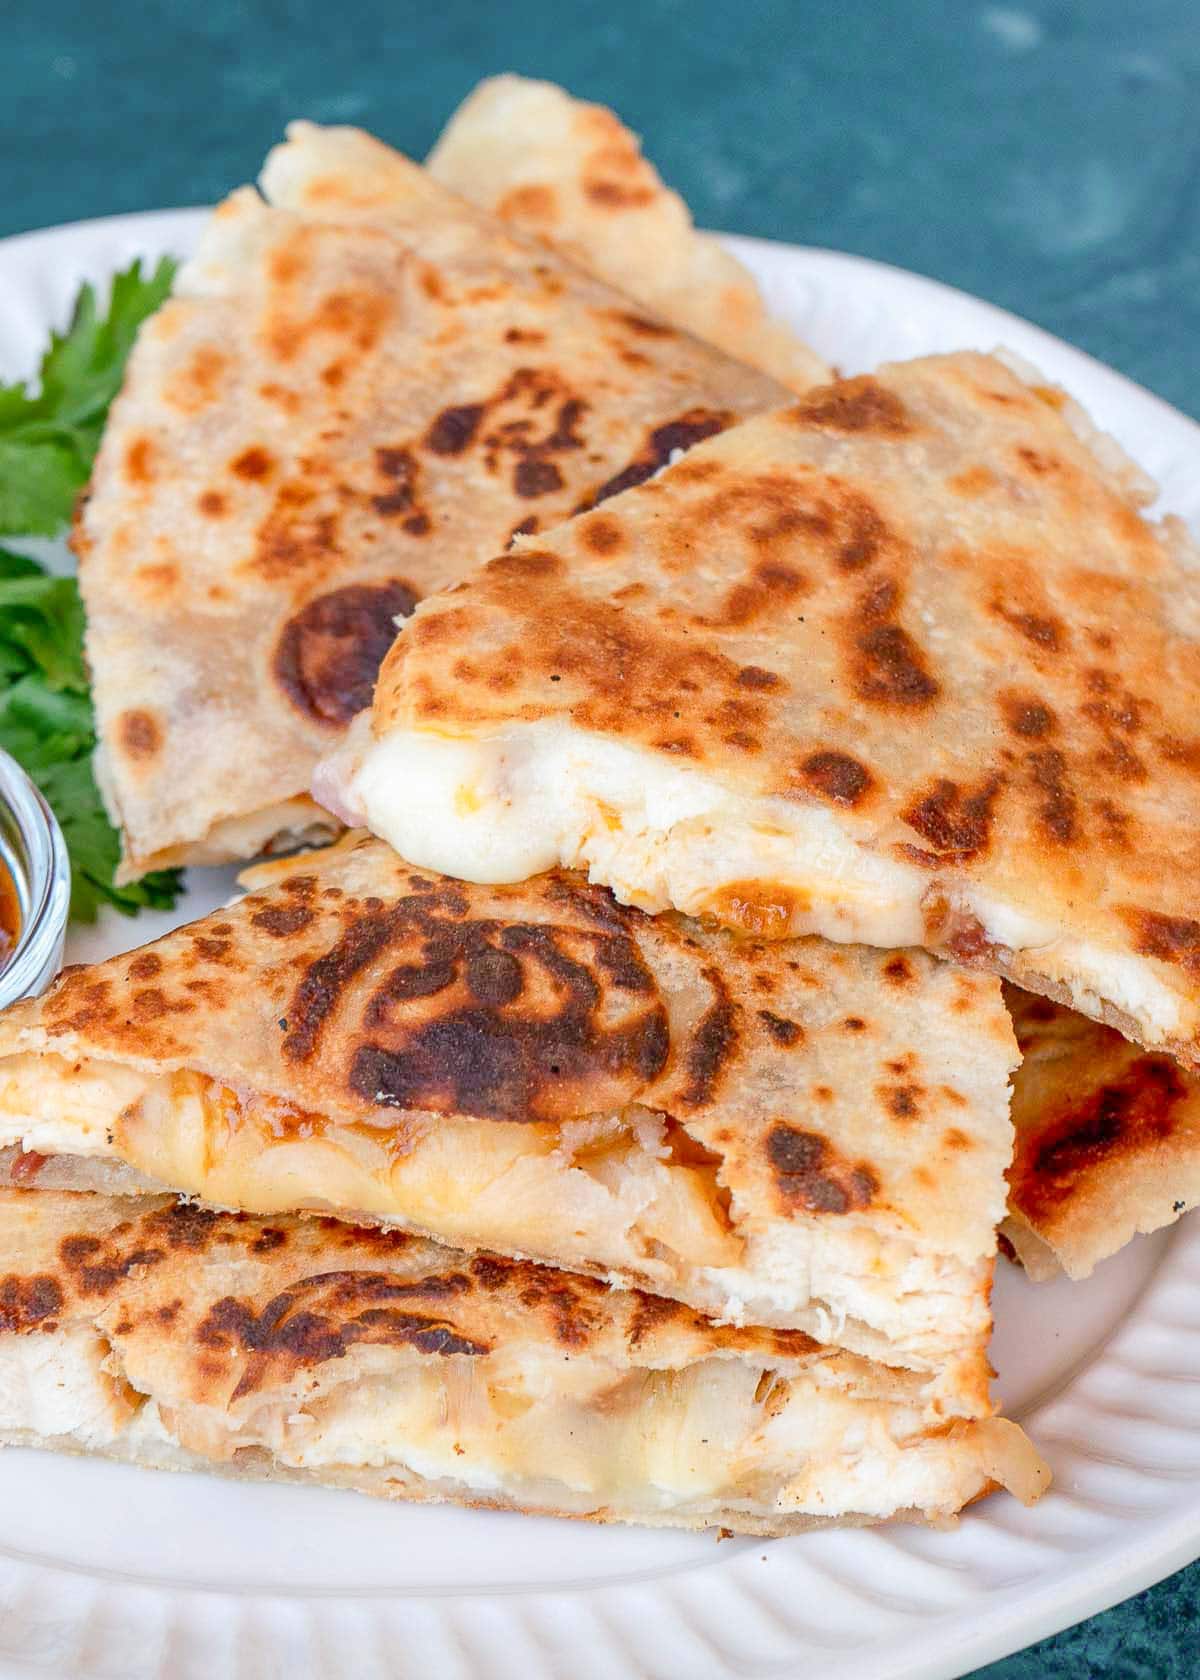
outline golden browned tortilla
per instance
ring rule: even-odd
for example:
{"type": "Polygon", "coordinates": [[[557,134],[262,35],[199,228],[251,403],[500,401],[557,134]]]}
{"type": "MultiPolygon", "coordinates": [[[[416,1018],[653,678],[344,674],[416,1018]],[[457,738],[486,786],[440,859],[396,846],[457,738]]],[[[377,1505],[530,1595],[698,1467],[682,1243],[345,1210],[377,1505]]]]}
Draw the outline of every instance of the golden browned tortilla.
{"type": "Polygon", "coordinates": [[[821,1346],[799,1333],[718,1327],[679,1304],[494,1255],[461,1253],[399,1233],[357,1228],[332,1220],[252,1219],[158,1198],[131,1199],[3,1189],[0,1193],[0,1443],[93,1452],[158,1467],[207,1469],[355,1488],[384,1497],[488,1506],[594,1519],[784,1535],[823,1521],[878,1521],[897,1514],[943,1521],[998,1482],[1031,1503],[1047,1485],[1049,1473],[1017,1426],[997,1417],[937,1426],[921,1416],[918,1379],[821,1346]]]}
{"type": "Polygon", "coordinates": [[[637,137],[606,107],[577,100],[553,84],[508,74],[482,80],[457,110],[425,163],[434,179],[506,221],[540,237],[669,321],[801,390],[829,377],[829,368],[789,329],[770,316],[751,274],[709,234],[696,231],[684,200],[666,187],[651,163],[642,155],[637,137]]]}
{"type": "Polygon", "coordinates": [[[1200,563],[1178,520],[1155,524],[1140,512],[1153,489],[1063,395],[990,356],[959,354],[898,364],[814,391],[797,405],[727,431],[642,487],[483,566],[461,587],[424,603],[387,657],[373,708],[318,783],[346,817],[364,821],[418,863],[477,880],[514,880],[556,863],[585,867],[629,902],[708,916],[757,934],[816,933],[883,946],[918,944],[1008,976],[1200,1067],[1200,563]]]}
{"type": "Polygon", "coordinates": [[[331,851],[252,870],[260,885],[244,899],[143,949],[65,974],[46,995],[0,1015],[0,1144],[14,1182],[119,1189],[168,1188],[265,1215],[304,1207],[401,1225],[461,1247],[499,1250],[661,1292],[723,1318],[790,1329],[926,1371],[931,1397],[950,1414],[986,1407],[988,1296],[1011,1147],[1006,1085],[1017,1051],[996,980],[940,966],[922,953],[885,953],[812,941],[764,945],[622,907],[580,878],[556,872],[516,888],[475,888],[413,870],[380,842],[359,838],[331,851]]]}
{"type": "Polygon", "coordinates": [[[786,388],[647,314],[627,297],[437,186],[420,168],[361,132],[296,124],[265,164],[261,192],[238,190],[216,211],[166,305],[140,333],[76,530],[100,743],[99,779],[122,837],[124,875],[167,863],[242,857],[327,820],[306,797],[312,765],[369,697],[397,618],[518,532],[536,531],[650,473],[673,452],[787,396],[786,388]]]}
{"type": "Polygon", "coordinates": [[[1010,986],[1005,989],[1023,1059],[1014,1079],[1012,1109],[1016,1140],[1005,1232],[1030,1275],[1040,1280],[1062,1272],[1081,1279],[1138,1233],[1158,1230],[1200,1203],[1200,1081],[1165,1055],[1146,1052],[1111,1029],[1052,1002],[1010,986]]]}

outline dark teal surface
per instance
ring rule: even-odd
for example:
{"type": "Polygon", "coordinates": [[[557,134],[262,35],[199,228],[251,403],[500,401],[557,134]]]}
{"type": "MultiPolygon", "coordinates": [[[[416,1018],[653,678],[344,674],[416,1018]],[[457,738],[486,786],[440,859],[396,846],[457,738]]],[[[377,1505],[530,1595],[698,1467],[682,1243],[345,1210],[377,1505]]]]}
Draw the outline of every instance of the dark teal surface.
{"type": "MultiPolygon", "coordinates": [[[[290,116],[360,124],[421,156],[454,104],[480,76],[506,67],[549,77],[614,106],[645,138],[650,155],[706,225],[859,252],[941,278],[1032,318],[1200,417],[1200,0],[1026,0],[990,5],[944,0],[853,0],[821,5],[753,0],[492,0],[389,1],[171,0],[166,4],[0,0],[0,234],[117,211],[209,202],[252,174],[290,116]]],[[[988,1680],[1195,1680],[1200,1569],[1194,1567],[1116,1610],[983,1671],[988,1680]]]]}

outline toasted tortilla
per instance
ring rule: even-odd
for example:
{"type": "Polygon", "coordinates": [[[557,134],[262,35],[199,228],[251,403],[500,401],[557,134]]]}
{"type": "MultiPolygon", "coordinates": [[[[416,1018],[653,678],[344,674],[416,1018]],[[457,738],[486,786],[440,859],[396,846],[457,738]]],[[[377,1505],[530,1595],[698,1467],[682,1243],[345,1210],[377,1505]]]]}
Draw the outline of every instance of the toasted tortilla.
{"type": "Polygon", "coordinates": [[[798,405],[713,438],[649,484],[486,565],[455,591],[427,601],[398,639],[381,673],[373,711],[315,785],[351,820],[364,821],[418,864],[474,879],[511,881],[558,863],[580,868],[650,911],[671,907],[772,937],[809,933],[885,946],[921,944],[1060,999],[1143,1043],[1200,1066],[1200,734],[1200,562],[1178,520],[1154,524],[1138,511],[1154,490],[1063,394],[989,356],[962,354],[917,360],[817,390],[798,405]]]}
{"type": "Polygon", "coordinates": [[[395,1232],[355,1228],[333,1220],[249,1219],[155,1197],[139,1202],[41,1191],[0,1190],[0,1443],[94,1452],[168,1468],[207,1468],[350,1487],[386,1497],[477,1505],[604,1520],[782,1535],[824,1520],[881,1520],[899,1514],[942,1521],[998,1482],[1032,1503],[1050,1476],[1017,1426],[997,1417],[934,1427],[920,1417],[919,1379],[823,1348],[799,1333],[717,1327],[682,1305],[494,1255],[467,1255],[395,1232]]]}
{"type": "Polygon", "coordinates": [[[123,843],[122,879],[159,865],[249,856],[331,825],[306,797],[313,763],[366,703],[398,618],[484,555],[653,470],[673,453],[743,415],[785,401],[786,388],[648,315],[626,297],[437,186],[420,168],[363,133],[296,123],[265,163],[261,191],[238,190],[215,213],[165,307],[143,328],[113,410],[76,530],[99,739],[98,777],[123,843]]]}
{"type": "Polygon", "coordinates": [[[457,109],[426,161],[426,167],[435,180],[504,220],[534,234],[669,321],[801,391],[830,377],[830,369],[788,327],[771,318],[752,275],[710,235],[696,231],[685,202],[666,186],[641,151],[639,141],[609,108],[576,100],[555,84],[507,74],[483,80],[457,109]]]}
{"type": "Polygon", "coordinates": [[[1051,1001],[1009,986],[1004,989],[1024,1060],[1014,1077],[1012,1107],[1016,1144],[1010,1175],[1009,1217],[1002,1227],[1029,1275],[1038,1281],[1065,1273],[1080,1280],[1136,1235],[1169,1225],[1200,1202],[1200,1082],[1166,1055],[1147,1053],[1115,1031],[1051,1001]]]}
{"type": "Polygon", "coordinates": [[[1012,1144],[1006,1081],[1018,1054],[996,981],[939,966],[922,953],[888,954],[824,943],[760,944],[618,906],[607,892],[560,873],[515,888],[476,888],[415,872],[381,843],[360,837],[327,852],[258,868],[247,898],[136,952],[65,973],[45,996],[0,1015],[0,1141],[14,1182],[132,1190],[166,1188],[263,1215],[306,1208],[401,1225],[460,1247],[494,1249],[670,1295],[721,1318],[791,1329],[930,1373],[930,1394],[951,1413],[986,1404],[989,1290],[1012,1144]],[[121,1179],[61,1176],[64,1156],[86,1173],[117,1166],[121,1179]]]}

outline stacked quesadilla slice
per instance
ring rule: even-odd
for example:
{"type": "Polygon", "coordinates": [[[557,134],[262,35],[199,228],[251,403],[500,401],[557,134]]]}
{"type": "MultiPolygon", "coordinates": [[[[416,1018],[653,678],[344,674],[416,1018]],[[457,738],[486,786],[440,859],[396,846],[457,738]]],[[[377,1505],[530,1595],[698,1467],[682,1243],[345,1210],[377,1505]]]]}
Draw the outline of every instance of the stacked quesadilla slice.
{"type": "Polygon", "coordinates": [[[785,1534],[831,1520],[870,1521],[897,1514],[940,1522],[998,1482],[1030,1500],[1044,1486],[1045,1472],[1017,1427],[996,1417],[931,1426],[924,1420],[919,1379],[821,1346],[800,1333],[717,1326],[673,1302],[493,1255],[461,1253],[393,1231],[356,1229],[332,1220],[248,1217],[210,1211],[164,1197],[133,1200],[38,1191],[0,1190],[0,1443],[99,1453],[142,1464],[322,1483],[405,1500],[443,1501],[614,1521],[785,1534]]]}
{"type": "Polygon", "coordinates": [[[76,530],[99,739],[98,776],[122,842],[126,876],[164,865],[247,857],[330,824],[307,796],[313,764],[365,704],[397,622],[429,591],[457,579],[477,558],[651,473],[674,453],[742,416],[786,401],[787,388],[648,314],[631,299],[446,191],[417,166],[359,131],[296,124],[265,164],[261,193],[241,188],[215,212],[167,304],[142,330],[114,407],[76,530]]]}
{"type": "Polygon", "coordinates": [[[1146,1051],[1114,1030],[1051,1001],[1007,986],[1005,992],[1022,1057],[1013,1085],[1014,1160],[1010,1172],[1009,1215],[1002,1229],[1029,1275],[1039,1281],[1061,1274],[1081,1280],[1138,1234],[1163,1228],[1200,1203],[1200,1080],[1168,1056],[1146,1051]]]}
{"type": "Polygon", "coordinates": [[[829,369],[788,327],[771,318],[751,274],[711,235],[695,231],[686,203],[666,187],[641,150],[636,136],[608,108],[576,100],[554,84],[503,74],[481,82],[457,110],[425,163],[429,173],[442,185],[552,245],[674,325],[691,332],[800,391],[829,378],[829,369]]]}
{"type": "Polygon", "coordinates": [[[961,353],[882,368],[876,377],[840,381],[706,442],[657,478],[556,530],[522,542],[416,612],[384,663],[372,711],[316,784],[345,817],[364,821],[416,862],[477,880],[513,881],[556,863],[585,868],[629,903],[711,917],[756,936],[820,935],[886,947],[918,944],[1065,1002],[1145,1045],[1200,1066],[1200,930],[1191,886],[1200,867],[1200,750],[1195,727],[1200,677],[1200,568],[1179,522],[1151,523],[1140,511],[1153,489],[1059,391],[993,357],[961,353]]]}
{"type": "Polygon", "coordinates": [[[143,949],[65,974],[47,993],[0,1016],[0,1146],[11,1183],[115,1192],[169,1190],[260,1215],[309,1210],[406,1228],[464,1249],[488,1249],[657,1293],[723,1319],[780,1328],[921,1373],[927,1405],[948,1417],[986,1412],[990,1283],[1012,1144],[1006,1088],[1018,1054],[996,981],[941,966],[920,952],[885,953],[812,941],[764,945],[623,907],[579,878],[554,872],[521,887],[479,888],[416,872],[378,841],[350,838],[338,848],[260,870],[266,881],[240,901],[143,949]]]}

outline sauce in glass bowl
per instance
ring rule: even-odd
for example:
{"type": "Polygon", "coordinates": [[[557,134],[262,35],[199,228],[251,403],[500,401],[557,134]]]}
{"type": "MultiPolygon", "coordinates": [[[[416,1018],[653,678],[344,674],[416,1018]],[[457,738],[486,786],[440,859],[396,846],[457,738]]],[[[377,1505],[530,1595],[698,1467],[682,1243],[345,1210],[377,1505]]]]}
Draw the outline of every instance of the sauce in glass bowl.
{"type": "Polygon", "coordinates": [[[18,943],[22,922],[20,902],[12,875],[4,862],[0,859],[0,971],[6,966],[18,943]]]}
{"type": "Polygon", "coordinates": [[[63,837],[53,813],[27,774],[11,756],[0,749],[0,1006],[43,990],[60,968],[70,899],[70,866],[63,837]]]}

